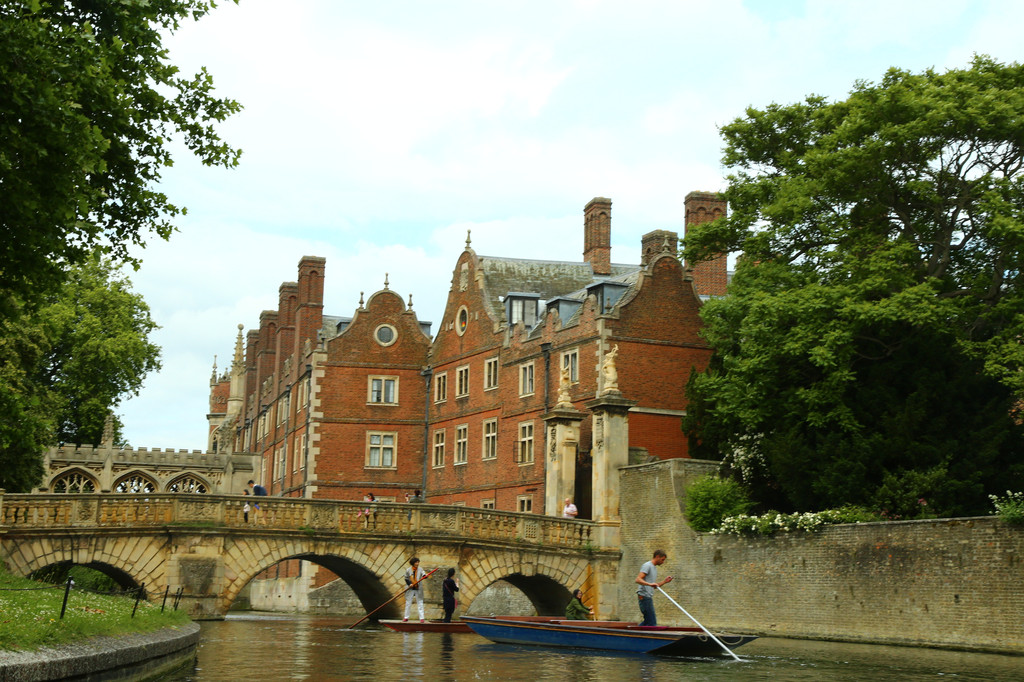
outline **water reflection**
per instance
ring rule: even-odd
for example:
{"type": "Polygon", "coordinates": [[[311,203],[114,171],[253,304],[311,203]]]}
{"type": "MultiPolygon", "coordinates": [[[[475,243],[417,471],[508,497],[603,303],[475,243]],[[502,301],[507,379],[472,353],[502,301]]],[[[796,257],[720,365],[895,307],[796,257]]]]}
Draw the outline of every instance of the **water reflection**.
{"type": "Polygon", "coordinates": [[[545,680],[639,680],[658,682],[665,680],[872,680],[1024,680],[1024,658],[997,655],[879,646],[761,638],[739,649],[740,663],[726,658],[696,660],[494,644],[473,634],[429,633],[398,633],[376,627],[347,629],[356,619],[262,614],[232,614],[225,622],[204,622],[197,668],[171,679],[182,681],[234,680],[248,678],[267,680],[371,680],[375,682],[394,680],[519,680],[538,682],[545,680]]]}

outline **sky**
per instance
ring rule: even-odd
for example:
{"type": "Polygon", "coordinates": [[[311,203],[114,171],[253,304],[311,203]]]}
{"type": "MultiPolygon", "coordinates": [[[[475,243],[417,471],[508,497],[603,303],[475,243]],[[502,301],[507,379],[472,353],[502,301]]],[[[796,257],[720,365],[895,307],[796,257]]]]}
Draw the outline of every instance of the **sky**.
{"type": "Polygon", "coordinates": [[[139,254],[144,263],[128,276],[160,327],[150,339],[162,348],[162,369],[147,376],[142,391],[119,406],[126,440],[134,447],[206,450],[210,376],[229,369],[238,327],[258,328],[260,311],[277,309],[279,284],[297,279],[297,264],[303,255],[326,257],[325,315],[352,316],[360,300],[388,285],[438,330],[454,266],[470,232],[472,248],[482,255],[569,261],[582,261],[582,209],[597,196],[612,198],[612,262],[639,263],[640,236],[656,229],[683,231],[683,199],[688,192],[724,190],[729,169],[723,166],[719,128],[754,108],[797,102],[812,94],[843,100],[857,81],[878,81],[891,66],[914,72],[967,67],[973,54],[987,54],[1002,62],[1024,62],[1024,4],[1013,0],[857,0],[570,0],[462,1],[322,0],[222,0],[209,16],[183,26],[166,40],[171,61],[188,74],[208,68],[219,96],[234,98],[245,108],[218,128],[221,138],[244,151],[237,169],[207,168],[181,151],[159,187],[189,213],[175,220],[179,231],[166,243],[154,237],[139,254]]]}

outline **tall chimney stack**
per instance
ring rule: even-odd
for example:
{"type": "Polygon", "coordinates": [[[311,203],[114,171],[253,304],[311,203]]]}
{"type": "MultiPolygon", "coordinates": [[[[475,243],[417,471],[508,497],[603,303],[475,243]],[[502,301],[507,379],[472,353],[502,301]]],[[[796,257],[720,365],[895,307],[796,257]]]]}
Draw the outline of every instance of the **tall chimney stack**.
{"type": "Polygon", "coordinates": [[[611,199],[596,196],[586,206],[584,210],[584,245],[583,258],[585,262],[589,262],[595,275],[607,276],[611,274],[610,246],[611,199]]]}

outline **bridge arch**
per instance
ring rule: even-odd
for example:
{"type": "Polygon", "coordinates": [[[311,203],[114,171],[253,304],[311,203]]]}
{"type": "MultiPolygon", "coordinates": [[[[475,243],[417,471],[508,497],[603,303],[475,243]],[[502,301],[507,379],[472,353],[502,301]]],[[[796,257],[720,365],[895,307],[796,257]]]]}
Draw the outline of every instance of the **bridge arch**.
{"type": "Polygon", "coordinates": [[[120,587],[127,589],[145,585],[150,594],[166,583],[163,561],[140,561],[141,557],[151,552],[151,538],[122,538],[122,542],[109,543],[92,541],[79,542],[83,538],[55,538],[41,537],[33,540],[9,539],[4,541],[5,559],[10,571],[19,575],[32,575],[55,565],[80,565],[100,571],[114,580],[120,587]]]}
{"type": "MultiPolygon", "coordinates": [[[[310,545],[299,541],[288,542],[279,546],[272,546],[262,540],[238,540],[223,555],[225,583],[218,608],[225,612],[238,597],[244,587],[262,572],[283,561],[294,559],[308,561],[327,568],[350,586],[362,605],[368,612],[378,608],[404,587],[404,582],[385,573],[379,573],[379,561],[361,547],[335,545],[330,547],[314,542],[310,545]]],[[[382,608],[382,617],[395,617],[398,613],[398,606],[382,608]]]]}

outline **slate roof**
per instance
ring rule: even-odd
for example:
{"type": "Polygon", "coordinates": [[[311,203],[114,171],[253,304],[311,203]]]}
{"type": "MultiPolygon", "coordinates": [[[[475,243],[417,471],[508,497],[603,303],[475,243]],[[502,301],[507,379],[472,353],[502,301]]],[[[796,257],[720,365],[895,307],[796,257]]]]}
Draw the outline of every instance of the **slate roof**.
{"type": "Polygon", "coordinates": [[[595,276],[590,263],[536,260],[483,256],[477,256],[478,268],[484,273],[484,288],[493,318],[507,323],[502,299],[510,293],[536,293],[543,302],[559,296],[584,300],[587,294],[586,287],[597,282],[608,281],[618,281],[631,284],[636,281],[640,269],[639,265],[612,264],[610,276],[595,276]]]}

